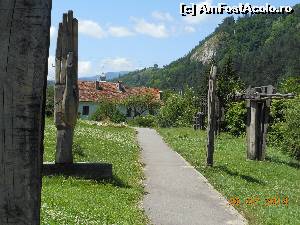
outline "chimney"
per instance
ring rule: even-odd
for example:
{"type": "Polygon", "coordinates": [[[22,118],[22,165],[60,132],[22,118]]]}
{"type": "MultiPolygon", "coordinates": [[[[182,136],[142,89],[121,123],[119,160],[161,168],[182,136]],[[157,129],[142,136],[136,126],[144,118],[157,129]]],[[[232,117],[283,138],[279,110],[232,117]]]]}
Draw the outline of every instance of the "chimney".
{"type": "Polygon", "coordinates": [[[100,76],[100,82],[106,82],[106,74],[104,73],[103,72],[100,76]]]}
{"type": "Polygon", "coordinates": [[[125,92],[126,91],[124,86],[123,85],[122,81],[118,81],[116,85],[117,90],[120,92],[125,92]]]}
{"type": "Polygon", "coordinates": [[[163,91],[159,91],[159,99],[162,100],[163,100],[163,91]]]}
{"type": "Polygon", "coordinates": [[[95,89],[97,90],[101,90],[100,83],[99,81],[95,81],[95,89]]]}

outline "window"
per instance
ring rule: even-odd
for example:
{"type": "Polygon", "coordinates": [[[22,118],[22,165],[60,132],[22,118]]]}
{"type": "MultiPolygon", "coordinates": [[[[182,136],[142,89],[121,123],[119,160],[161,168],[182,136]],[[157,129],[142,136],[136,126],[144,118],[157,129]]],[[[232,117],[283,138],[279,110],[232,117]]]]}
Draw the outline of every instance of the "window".
{"type": "Polygon", "coordinates": [[[89,115],[89,106],[83,106],[83,110],[82,115],[89,115]]]}
{"type": "Polygon", "coordinates": [[[131,117],[132,113],[132,109],[131,108],[127,108],[126,118],[127,117],[131,117]]]}

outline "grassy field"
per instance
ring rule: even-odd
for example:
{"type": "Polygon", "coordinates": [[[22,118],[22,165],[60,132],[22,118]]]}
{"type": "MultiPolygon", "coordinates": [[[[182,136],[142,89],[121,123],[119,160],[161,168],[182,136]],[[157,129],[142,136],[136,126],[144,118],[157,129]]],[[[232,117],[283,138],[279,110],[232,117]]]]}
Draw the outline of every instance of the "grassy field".
{"type": "MultiPolygon", "coordinates": [[[[74,178],[54,177],[43,177],[42,204],[42,224],[46,225],[74,225],[117,224],[121,225],[134,224],[147,224],[147,219],[139,205],[144,192],[141,181],[143,177],[142,167],[139,161],[139,148],[136,142],[134,130],[129,128],[106,127],[102,127],[95,125],[91,125],[79,120],[75,132],[74,147],[75,161],[96,162],[108,162],[113,164],[114,179],[109,182],[99,182],[74,178]]],[[[45,148],[44,161],[54,161],[55,149],[55,134],[56,130],[52,120],[47,119],[45,130],[45,148]]]]}
{"type": "Polygon", "coordinates": [[[226,134],[221,134],[216,142],[215,159],[215,164],[213,168],[209,168],[205,167],[206,154],[205,149],[206,137],[204,131],[195,131],[189,128],[174,128],[170,129],[158,129],[159,133],[164,137],[165,141],[188,161],[208,179],[212,185],[226,197],[248,220],[250,225],[256,225],[260,224],[267,225],[300,225],[300,168],[299,162],[294,161],[287,156],[271,148],[267,148],[267,160],[263,162],[245,160],[245,138],[236,138],[226,134]],[[288,205],[286,201],[288,197],[288,205]]]}

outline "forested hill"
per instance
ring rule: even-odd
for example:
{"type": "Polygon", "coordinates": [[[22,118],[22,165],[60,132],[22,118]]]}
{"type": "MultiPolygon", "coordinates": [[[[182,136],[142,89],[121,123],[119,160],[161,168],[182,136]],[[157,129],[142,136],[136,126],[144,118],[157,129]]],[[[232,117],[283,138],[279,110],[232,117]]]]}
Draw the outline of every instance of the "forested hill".
{"type": "Polygon", "coordinates": [[[246,15],[236,20],[232,17],[227,17],[216,29],[212,34],[202,41],[196,47],[183,57],[160,69],[156,67],[147,68],[129,73],[120,79],[128,85],[137,86],[146,86],[157,87],[162,89],[175,88],[181,88],[186,85],[199,88],[206,86],[206,79],[214,51],[216,56],[216,61],[219,67],[219,71],[222,71],[226,64],[230,63],[233,69],[242,80],[247,84],[255,85],[276,84],[283,78],[289,76],[300,76],[300,4],[294,6],[294,13],[289,15],[246,15]]]}

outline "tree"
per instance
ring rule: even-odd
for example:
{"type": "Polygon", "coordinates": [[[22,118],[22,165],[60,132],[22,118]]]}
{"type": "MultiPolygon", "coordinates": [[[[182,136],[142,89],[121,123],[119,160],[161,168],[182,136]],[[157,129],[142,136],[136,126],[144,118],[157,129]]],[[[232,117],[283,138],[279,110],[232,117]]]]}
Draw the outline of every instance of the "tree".
{"type": "Polygon", "coordinates": [[[181,95],[174,93],[169,94],[168,98],[165,101],[159,112],[158,117],[158,122],[159,126],[164,127],[183,127],[190,126],[192,123],[195,115],[197,111],[195,94],[191,89],[187,89],[183,95],[181,95]]]}
{"type": "Polygon", "coordinates": [[[109,120],[116,123],[125,122],[126,120],[126,116],[121,113],[118,109],[118,102],[116,101],[104,99],[98,102],[98,106],[95,113],[91,116],[91,119],[95,121],[102,121],[109,120]]]}
{"type": "Polygon", "coordinates": [[[220,103],[222,107],[226,107],[231,101],[229,97],[229,96],[234,94],[237,92],[242,90],[244,85],[233,68],[233,62],[231,57],[230,56],[225,59],[225,62],[220,74],[218,75],[217,82],[217,95],[220,101],[220,103]]]}
{"type": "Polygon", "coordinates": [[[286,100],[277,100],[272,102],[271,109],[271,126],[269,138],[270,143],[299,160],[300,160],[300,110],[299,112],[300,104],[300,77],[290,77],[282,81],[279,87],[281,93],[293,93],[296,95],[294,99],[286,100]]]}
{"type": "Polygon", "coordinates": [[[124,102],[124,104],[127,108],[133,112],[133,117],[136,117],[141,115],[147,111],[152,115],[155,114],[155,113],[160,106],[160,102],[151,94],[147,94],[143,95],[137,95],[131,96],[127,99],[124,102]]]}

